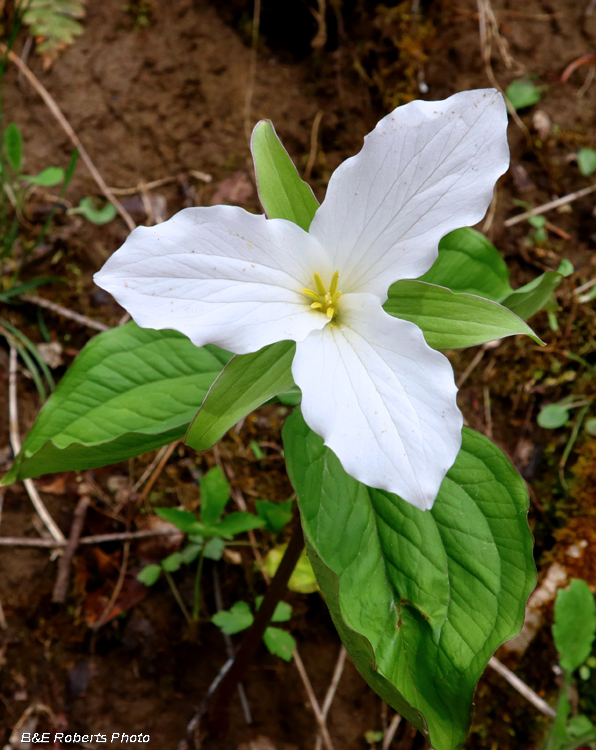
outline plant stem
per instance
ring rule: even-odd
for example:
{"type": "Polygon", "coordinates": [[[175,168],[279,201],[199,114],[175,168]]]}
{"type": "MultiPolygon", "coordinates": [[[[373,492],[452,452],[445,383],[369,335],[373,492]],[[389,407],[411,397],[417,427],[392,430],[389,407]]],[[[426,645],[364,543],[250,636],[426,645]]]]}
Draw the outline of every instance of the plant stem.
{"type": "Polygon", "coordinates": [[[204,558],[204,551],[207,540],[205,540],[199,558],[195,579],[194,595],[193,614],[193,621],[198,624],[199,620],[200,604],[200,590],[201,580],[204,558]]]}
{"type": "Polygon", "coordinates": [[[181,609],[188,624],[191,626],[193,625],[193,621],[182,599],[178,589],[171,575],[167,570],[163,570],[165,577],[169,584],[173,594],[180,608],[181,609]]]}
{"type": "Polygon", "coordinates": [[[229,701],[234,692],[237,685],[244,675],[253,660],[268,625],[277,605],[285,593],[288,581],[297,564],[304,547],[304,539],[301,526],[298,526],[294,532],[275,575],[272,580],[267,590],[260,608],[256,613],[253,623],[247,631],[242,644],[231,667],[222,680],[213,696],[213,704],[209,719],[209,729],[217,733],[224,725],[226,712],[229,701]]]}

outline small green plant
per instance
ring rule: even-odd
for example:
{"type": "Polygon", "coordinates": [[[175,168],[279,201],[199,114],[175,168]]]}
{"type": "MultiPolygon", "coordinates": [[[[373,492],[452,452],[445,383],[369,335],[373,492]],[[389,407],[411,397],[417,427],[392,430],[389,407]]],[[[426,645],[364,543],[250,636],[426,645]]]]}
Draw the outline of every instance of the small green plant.
{"type": "Polygon", "coordinates": [[[46,70],[58,56],[61,51],[74,42],[75,38],[84,32],[78,20],[85,16],[84,0],[25,0],[19,4],[25,8],[23,23],[29,27],[29,33],[37,39],[36,51],[43,59],[46,70]]]}
{"type": "Polygon", "coordinates": [[[78,207],[69,209],[68,212],[71,215],[81,215],[90,222],[97,225],[102,225],[110,222],[116,217],[117,213],[116,209],[112,203],[106,202],[102,205],[95,199],[88,197],[83,197],[80,202],[78,207]]]}
{"type": "Polygon", "coordinates": [[[596,662],[590,655],[596,634],[596,602],[586,582],[579,579],[573,579],[568,589],[559,591],[555,604],[555,622],[553,626],[553,637],[560,657],[559,664],[564,673],[564,680],[559,699],[555,721],[544,746],[544,750],[573,750],[589,743],[596,742],[596,728],[587,716],[580,714],[570,718],[571,710],[570,697],[574,684],[573,674],[576,670],[583,679],[587,679],[596,662]]]}
{"type": "MultiPolygon", "coordinates": [[[[229,635],[233,635],[249,628],[254,620],[249,604],[244,601],[238,601],[228,610],[223,610],[212,616],[212,622],[219,627],[222,632],[229,635]]],[[[280,628],[270,626],[265,630],[263,641],[269,652],[287,661],[291,660],[293,651],[296,647],[296,642],[290,633],[280,628]]],[[[277,605],[271,620],[271,623],[288,622],[292,615],[292,608],[288,603],[281,601],[277,605]]],[[[255,610],[260,609],[263,597],[256,597],[255,610]]]]}
{"type": "Polygon", "coordinates": [[[589,148],[581,148],[577,155],[578,166],[582,175],[587,176],[591,175],[596,169],[596,150],[589,148]]]}
{"type": "Polygon", "coordinates": [[[549,88],[546,86],[537,86],[532,80],[525,78],[512,81],[507,88],[505,94],[507,98],[516,111],[533,105],[537,103],[541,100],[543,93],[549,88]]]}
{"type": "Polygon", "coordinates": [[[201,480],[201,505],[198,517],[190,511],[173,508],[157,508],[155,513],[187,535],[187,542],[184,547],[165,558],[158,564],[149,564],[138,573],[137,579],[148,586],[154,585],[163,572],[182,611],[189,622],[199,622],[200,594],[200,585],[204,559],[220,560],[227,541],[242,533],[265,525],[265,521],[251,513],[241,511],[229,514],[222,519],[223,512],[230,498],[230,487],[220,468],[215,466],[201,480]],[[184,565],[192,564],[197,560],[192,618],[189,614],[172,579],[171,574],[177,571],[184,565]]]}

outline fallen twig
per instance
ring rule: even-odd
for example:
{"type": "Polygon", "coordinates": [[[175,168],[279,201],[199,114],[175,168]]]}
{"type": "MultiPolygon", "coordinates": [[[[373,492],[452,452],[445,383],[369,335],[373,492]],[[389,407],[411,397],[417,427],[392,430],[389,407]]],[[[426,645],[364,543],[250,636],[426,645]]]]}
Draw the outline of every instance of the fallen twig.
{"type": "MultiPolygon", "coordinates": [[[[119,541],[132,541],[154,537],[179,535],[181,532],[177,529],[158,529],[154,530],[142,530],[131,532],[124,532],[94,535],[82,537],[78,541],[79,545],[99,544],[108,542],[119,541]]],[[[34,547],[43,548],[66,547],[68,543],[65,539],[61,541],[49,539],[38,539],[23,537],[0,537],[0,547],[34,547]]]]}
{"type": "Polygon", "coordinates": [[[310,180],[312,171],[316,160],[318,140],[318,135],[320,123],[324,113],[323,110],[319,110],[316,114],[313,123],[311,131],[310,148],[310,152],[308,162],[305,171],[305,179],[307,182],[310,180]]]}
{"type": "Polygon", "coordinates": [[[508,681],[511,686],[515,688],[518,692],[536,707],[540,711],[546,715],[552,717],[556,717],[556,711],[550,706],[517,676],[496,658],[494,656],[489,659],[488,665],[508,681]]]}
{"type": "MultiPolygon", "coordinates": [[[[110,190],[116,195],[133,195],[157,188],[170,183],[177,182],[187,177],[187,173],[181,173],[177,175],[173,175],[155,180],[145,183],[139,183],[136,187],[126,188],[120,188],[110,187],[110,190]]],[[[188,174],[206,183],[212,182],[212,175],[196,170],[189,170],[188,174]]]]}
{"type": "MultiPolygon", "coordinates": [[[[19,453],[21,449],[18,421],[17,380],[17,350],[8,338],[10,351],[9,360],[9,420],[10,440],[15,459],[19,453]]],[[[24,479],[23,483],[27,492],[36,511],[54,539],[62,544],[66,542],[65,537],[50,515],[35,486],[32,479],[24,479]]]]}
{"type": "Polygon", "coordinates": [[[504,227],[509,227],[526,220],[532,216],[540,215],[549,211],[570,203],[576,200],[586,196],[596,191],[596,184],[554,200],[508,219],[504,223],[504,227]]]}
{"type": "Polygon", "coordinates": [[[67,593],[71,561],[78,545],[81,534],[83,530],[90,497],[83,495],[80,499],[75,509],[70,535],[62,556],[58,564],[58,569],[57,576],[52,596],[52,602],[62,604],[65,602],[67,593]]]}
{"type": "Polygon", "coordinates": [[[66,308],[62,306],[38,296],[25,294],[18,297],[23,301],[28,302],[49,310],[89,328],[102,332],[110,330],[110,326],[91,319],[86,316],[66,308]]]}
{"type": "MultiPolygon", "coordinates": [[[[237,687],[238,694],[245,720],[248,725],[252,724],[252,716],[244,688],[242,683],[240,682],[237,687]]],[[[221,592],[221,588],[217,566],[213,565],[213,579],[216,608],[219,613],[223,609],[223,602],[221,592]]],[[[231,637],[223,631],[221,631],[226,647],[226,651],[229,658],[233,659],[235,653],[231,637]]]]}
{"type": "Polygon", "coordinates": [[[28,67],[22,59],[4,45],[0,43],[0,52],[7,55],[9,60],[14,63],[41,97],[54,117],[66,133],[84,161],[98,186],[105,197],[116,209],[131,231],[135,229],[136,225],[130,215],[114,195],[103,179],[72,127],[61,111],[57,104],[47,90],[28,67]]]}
{"type": "Polygon", "coordinates": [[[177,440],[165,447],[162,454],[141,495],[142,499],[145,500],[148,496],[150,491],[157,480],[160,474],[175,448],[176,448],[181,441],[177,440]]]}
{"type": "Polygon", "coordinates": [[[116,585],[108,603],[96,622],[93,624],[92,628],[95,632],[104,624],[113,610],[123,585],[127,570],[130,550],[130,541],[125,541],[123,551],[123,556],[118,578],[116,585]]]}
{"type": "MultiPolygon", "coordinates": [[[[327,717],[341,678],[345,664],[347,653],[346,649],[342,644],[331,682],[326,694],[324,702],[321,711],[323,720],[326,722],[327,717]]],[[[321,750],[323,741],[323,737],[321,733],[319,733],[316,742],[316,750],[321,750]]]]}
{"type": "Polygon", "coordinates": [[[325,747],[329,750],[335,750],[327,729],[325,718],[318,703],[311,684],[298,651],[294,648],[293,654],[294,660],[307,694],[321,733],[325,747]]]}
{"type": "Polygon", "coordinates": [[[382,750],[389,750],[389,748],[402,719],[401,715],[396,713],[392,718],[389,726],[384,734],[383,742],[382,746],[382,750]]]}

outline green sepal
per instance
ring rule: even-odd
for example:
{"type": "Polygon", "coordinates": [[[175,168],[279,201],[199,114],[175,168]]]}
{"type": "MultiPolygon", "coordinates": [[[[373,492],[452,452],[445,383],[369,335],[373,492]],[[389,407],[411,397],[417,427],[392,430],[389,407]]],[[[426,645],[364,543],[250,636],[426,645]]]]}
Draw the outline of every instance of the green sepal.
{"type": "Polygon", "coordinates": [[[208,450],[238,421],[279,393],[288,389],[293,385],[291,366],[295,350],[295,342],[282,341],[263,348],[257,352],[233,357],[213,384],[202,405],[191,424],[184,442],[197,450],[208,450]]]}
{"type": "Polygon", "coordinates": [[[281,218],[294,222],[307,232],[318,207],[318,203],[309,185],[301,179],[287,152],[278,137],[270,120],[261,120],[255,127],[252,134],[251,145],[259,196],[268,218],[281,218]]]}
{"type": "Polygon", "coordinates": [[[472,346],[511,335],[524,334],[530,336],[538,343],[542,343],[529,326],[520,318],[502,305],[482,297],[464,293],[456,293],[446,288],[415,280],[403,280],[395,283],[389,289],[388,298],[383,307],[386,312],[394,316],[414,323],[421,328],[429,346],[436,349],[454,349],[472,346]]]}

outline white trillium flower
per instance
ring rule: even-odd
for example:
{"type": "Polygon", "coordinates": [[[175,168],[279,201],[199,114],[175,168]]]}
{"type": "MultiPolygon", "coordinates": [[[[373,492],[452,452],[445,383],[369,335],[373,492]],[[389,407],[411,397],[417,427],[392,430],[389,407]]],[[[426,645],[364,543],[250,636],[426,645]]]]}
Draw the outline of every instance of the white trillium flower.
{"type": "Polygon", "coordinates": [[[317,211],[308,233],[292,222],[255,215],[237,207],[187,208],[159,226],[137,228],[94,278],[98,285],[111,293],[141,327],[180,330],[198,347],[211,342],[237,354],[251,353],[277,341],[291,340],[297,343],[292,369],[294,380],[301,390],[304,421],[325,441],[348,473],[368,486],[393,492],[422,510],[431,508],[444,476],[454,462],[461,445],[462,416],[457,406],[453,371],[447,358],[427,345],[420,327],[389,315],[382,309],[390,284],[401,279],[415,279],[428,270],[438,256],[438,242],[449,231],[481,221],[492,199],[495,181],[508,169],[507,116],[503,98],[495,89],[462,92],[440,102],[415,101],[395,109],[366,137],[361,153],[345,161],[331,177],[324,202],[317,211]]]}

